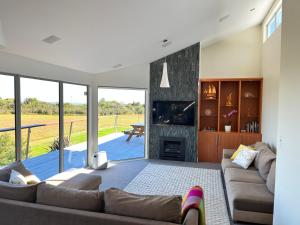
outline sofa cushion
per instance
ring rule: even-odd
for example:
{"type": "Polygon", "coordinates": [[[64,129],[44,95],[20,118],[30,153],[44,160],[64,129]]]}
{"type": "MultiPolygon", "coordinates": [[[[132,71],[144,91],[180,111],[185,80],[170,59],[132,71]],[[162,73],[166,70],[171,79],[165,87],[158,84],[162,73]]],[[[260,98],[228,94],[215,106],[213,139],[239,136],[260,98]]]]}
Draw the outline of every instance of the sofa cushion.
{"type": "Polygon", "coordinates": [[[37,192],[37,197],[36,202],[39,204],[54,206],[66,208],[82,210],[99,212],[103,210],[104,206],[103,201],[103,194],[96,190],[80,190],[68,188],[58,187],[48,184],[43,182],[38,185],[37,192]]]}
{"type": "Polygon", "coordinates": [[[265,182],[261,177],[258,172],[259,171],[241,169],[235,168],[229,168],[226,170],[225,179],[226,183],[228,183],[231,181],[244,182],[248,183],[252,183],[265,184],[265,182]]]}
{"type": "Polygon", "coordinates": [[[258,170],[263,179],[266,180],[269,172],[270,170],[271,165],[273,161],[276,157],[276,155],[269,149],[265,149],[260,151],[257,157],[258,157],[258,170]]]}
{"type": "Polygon", "coordinates": [[[275,178],[276,164],[276,160],[273,160],[269,173],[267,177],[266,183],[268,190],[274,194],[275,186],[275,178]]]}
{"type": "Polygon", "coordinates": [[[24,176],[26,180],[27,184],[36,184],[40,182],[40,180],[27,169],[25,167],[22,162],[15,162],[1,169],[0,170],[0,181],[8,182],[10,178],[11,171],[14,170],[18,172],[24,176]]]}
{"type": "Polygon", "coordinates": [[[36,199],[37,185],[21,185],[11,184],[7,182],[0,181],[0,198],[8,199],[13,200],[28,202],[34,203],[36,199]]]}
{"type": "Polygon", "coordinates": [[[104,194],[105,204],[105,212],[111,214],[141,218],[161,221],[177,223],[181,223],[181,210],[182,196],[156,196],[138,195],[122,191],[123,190],[112,188],[107,190],[104,194]]]}
{"type": "Polygon", "coordinates": [[[256,149],[255,150],[259,152],[256,157],[255,161],[254,162],[254,166],[257,170],[258,168],[258,164],[260,152],[264,150],[269,150],[269,149],[268,145],[262,142],[258,142],[253,145],[250,146],[256,149]]]}
{"type": "Polygon", "coordinates": [[[100,186],[102,180],[100,176],[83,173],[80,173],[83,171],[79,170],[75,170],[73,171],[67,171],[56,175],[46,180],[46,183],[51,184],[51,185],[60,187],[71,188],[81,190],[99,190],[99,184],[100,186]]]}
{"type": "MultiPolygon", "coordinates": [[[[231,159],[223,158],[221,164],[224,175],[227,168],[234,168],[243,169],[240,166],[234,163],[233,163],[231,159]]],[[[250,170],[257,170],[253,167],[251,166],[247,169],[250,170]]]]}
{"type": "Polygon", "coordinates": [[[274,195],[268,191],[266,184],[260,184],[241,182],[228,182],[227,187],[228,199],[231,205],[236,209],[246,211],[266,213],[273,213],[273,209],[274,195]]]}

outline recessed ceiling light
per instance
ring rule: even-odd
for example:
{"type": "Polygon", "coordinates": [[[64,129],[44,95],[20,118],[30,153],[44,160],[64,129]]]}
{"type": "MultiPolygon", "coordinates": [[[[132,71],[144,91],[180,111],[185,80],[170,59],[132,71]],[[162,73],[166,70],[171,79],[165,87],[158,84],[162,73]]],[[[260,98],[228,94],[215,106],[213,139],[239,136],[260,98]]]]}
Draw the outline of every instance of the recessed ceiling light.
{"type": "Polygon", "coordinates": [[[172,42],[171,41],[167,39],[163,39],[162,42],[162,47],[166,47],[172,44],[172,42]]]}
{"type": "Polygon", "coordinates": [[[250,8],[250,12],[252,12],[256,10],[256,8],[252,8],[251,10],[250,8]]]}
{"type": "Polygon", "coordinates": [[[117,64],[113,66],[114,69],[118,68],[122,66],[122,64],[117,64]]]}
{"type": "Polygon", "coordinates": [[[52,44],[62,39],[54,35],[51,35],[42,40],[44,42],[50,44],[52,44]]]}
{"type": "Polygon", "coordinates": [[[230,14],[228,14],[224,16],[219,19],[219,22],[222,22],[226,20],[230,17],[230,14]]]}

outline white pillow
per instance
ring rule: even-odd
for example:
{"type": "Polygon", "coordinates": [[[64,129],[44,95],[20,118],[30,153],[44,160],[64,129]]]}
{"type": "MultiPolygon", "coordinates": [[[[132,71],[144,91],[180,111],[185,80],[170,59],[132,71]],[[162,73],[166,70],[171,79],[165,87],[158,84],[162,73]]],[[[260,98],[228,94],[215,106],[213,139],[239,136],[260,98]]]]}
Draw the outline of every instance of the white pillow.
{"type": "Polygon", "coordinates": [[[12,170],[10,176],[9,183],[14,184],[22,185],[26,185],[27,183],[27,182],[24,176],[18,172],[14,170],[12,170]]]}
{"type": "Polygon", "coordinates": [[[249,169],[248,168],[254,160],[258,152],[259,151],[251,151],[243,149],[244,150],[241,150],[233,161],[233,163],[234,163],[240,166],[245,169],[249,169]]]}

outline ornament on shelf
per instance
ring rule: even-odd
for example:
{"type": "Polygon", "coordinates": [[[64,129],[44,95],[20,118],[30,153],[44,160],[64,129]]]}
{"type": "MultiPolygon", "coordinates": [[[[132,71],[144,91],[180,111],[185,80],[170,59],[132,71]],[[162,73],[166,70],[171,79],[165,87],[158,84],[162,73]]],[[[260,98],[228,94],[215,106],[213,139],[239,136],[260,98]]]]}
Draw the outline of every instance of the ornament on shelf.
{"type": "Polygon", "coordinates": [[[211,116],[212,114],[212,110],[210,109],[205,109],[204,113],[206,117],[207,116],[211,116]]]}
{"type": "Polygon", "coordinates": [[[204,95],[206,99],[216,99],[216,87],[213,85],[209,85],[207,89],[206,87],[203,92],[204,95]]]}
{"type": "Polygon", "coordinates": [[[228,107],[232,107],[233,106],[232,99],[232,93],[231,93],[227,96],[226,101],[226,106],[228,107]]]}

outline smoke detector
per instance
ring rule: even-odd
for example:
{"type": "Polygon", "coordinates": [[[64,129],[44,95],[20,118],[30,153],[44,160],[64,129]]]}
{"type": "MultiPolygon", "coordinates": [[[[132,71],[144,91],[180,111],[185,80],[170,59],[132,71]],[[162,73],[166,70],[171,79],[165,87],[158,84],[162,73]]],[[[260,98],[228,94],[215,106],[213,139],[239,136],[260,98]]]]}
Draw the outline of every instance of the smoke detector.
{"type": "Polygon", "coordinates": [[[167,47],[173,43],[169,40],[167,39],[163,39],[165,40],[162,40],[162,47],[166,48],[167,47]]]}
{"type": "Polygon", "coordinates": [[[44,42],[50,44],[52,44],[62,39],[54,35],[51,35],[42,40],[44,42]]]}

